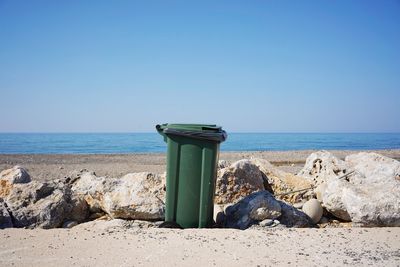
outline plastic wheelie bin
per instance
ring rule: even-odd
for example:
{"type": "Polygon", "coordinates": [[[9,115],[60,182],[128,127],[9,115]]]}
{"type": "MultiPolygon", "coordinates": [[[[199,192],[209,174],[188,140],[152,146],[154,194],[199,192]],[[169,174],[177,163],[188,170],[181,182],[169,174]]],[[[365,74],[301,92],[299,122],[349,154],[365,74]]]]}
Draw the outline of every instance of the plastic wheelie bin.
{"type": "Polygon", "coordinates": [[[167,167],[165,221],[176,224],[182,228],[198,228],[211,227],[213,223],[213,211],[215,188],[217,166],[220,143],[226,140],[227,136],[226,132],[220,127],[215,125],[195,124],[164,124],[155,126],[157,130],[164,138],[164,140],[167,144],[167,167]]]}

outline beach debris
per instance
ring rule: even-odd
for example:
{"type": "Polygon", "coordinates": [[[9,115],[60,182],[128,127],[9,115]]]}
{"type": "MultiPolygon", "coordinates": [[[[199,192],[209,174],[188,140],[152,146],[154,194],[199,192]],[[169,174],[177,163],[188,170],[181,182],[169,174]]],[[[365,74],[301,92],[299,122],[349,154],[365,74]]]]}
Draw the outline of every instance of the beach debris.
{"type": "Polygon", "coordinates": [[[10,192],[14,184],[27,183],[31,182],[31,178],[27,171],[23,168],[19,166],[14,166],[13,168],[7,169],[0,172],[0,198],[3,198],[7,196],[10,192]]]}
{"type": "Polygon", "coordinates": [[[323,209],[320,202],[316,199],[311,199],[304,203],[304,204],[302,208],[302,211],[309,216],[314,223],[318,223],[320,220],[323,214],[323,209]]]}
{"type": "Polygon", "coordinates": [[[73,194],[83,197],[89,206],[92,212],[103,211],[112,218],[151,220],[163,219],[164,215],[165,183],[165,178],[160,175],[144,172],[139,173],[131,173],[119,178],[110,178],[98,177],[90,173],[84,173],[81,177],[72,187],[73,194]]]}
{"type": "Polygon", "coordinates": [[[307,227],[312,226],[312,222],[307,215],[288,204],[282,201],[276,200],[270,192],[264,190],[264,191],[255,192],[239,201],[239,202],[226,208],[225,213],[225,221],[224,226],[228,228],[245,229],[249,228],[251,226],[267,219],[276,220],[278,218],[281,224],[287,227],[307,227]]]}
{"type": "Polygon", "coordinates": [[[264,178],[263,174],[256,165],[252,164],[249,160],[243,159],[245,160],[240,160],[232,164],[228,167],[219,170],[217,175],[216,186],[215,203],[219,204],[234,203],[254,192],[264,190],[264,178]]]}
{"type": "Polygon", "coordinates": [[[13,227],[13,225],[11,217],[8,210],[7,209],[6,205],[2,199],[0,197],[0,229],[11,228],[13,227]]]}

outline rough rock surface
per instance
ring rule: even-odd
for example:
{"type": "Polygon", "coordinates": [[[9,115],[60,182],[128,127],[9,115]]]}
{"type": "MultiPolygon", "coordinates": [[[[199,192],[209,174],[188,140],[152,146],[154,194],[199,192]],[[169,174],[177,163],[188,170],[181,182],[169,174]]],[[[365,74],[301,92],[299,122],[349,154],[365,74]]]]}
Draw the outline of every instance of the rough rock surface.
{"type": "Polygon", "coordinates": [[[291,203],[295,203],[301,201],[299,200],[308,199],[312,197],[312,191],[305,191],[282,195],[282,194],[297,190],[311,187],[311,183],[305,178],[288,173],[279,169],[266,160],[257,158],[250,159],[251,163],[257,166],[266,178],[265,189],[273,193],[275,197],[281,200],[291,203]]]}
{"type": "Polygon", "coordinates": [[[350,167],[356,171],[355,175],[351,176],[348,182],[353,185],[343,189],[342,196],[343,201],[353,223],[357,225],[366,226],[400,226],[400,162],[396,160],[373,153],[367,153],[363,152],[357,154],[349,155],[346,160],[350,167]]]}
{"type": "MultiPolygon", "coordinates": [[[[375,153],[361,153],[350,155],[340,164],[346,172],[353,171],[355,172],[344,179],[339,179],[333,175],[337,169],[333,164],[329,166],[336,169],[330,169],[326,163],[324,170],[325,176],[318,176],[323,180],[326,185],[320,186],[317,193],[322,199],[324,207],[331,213],[342,220],[351,221],[356,225],[367,226],[400,226],[400,162],[380,155],[375,153]]],[[[338,162],[337,159],[332,162],[338,162]]]]}
{"type": "Polygon", "coordinates": [[[331,153],[327,151],[319,151],[311,154],[306,160],[305,167],[296,175],[309,179],[313,185],[317,186],[331,178],[336,178],[342,176],[348,172],[348,167],[345,162],[341,160],[336,157],[331,153]]]}
{"type": "Polygon", "coordinates": [[[278,218],[281,225],[288,227],[302,228],[307,227],[312,227],[314,224],[306,214],[290,205],[288,203],[281,201],[279,201],[279,202],[281,206],[281,216],[278,218]]]}
{"type": "Polygon", "coordinates": [[[217,166],[218,169],[220,169],[224,168],[229,167],[230,163],[226,160],[219,160],[217,166]]]}
{"type": "Polygon", "coordinates": [[[342,197],[344,188],[352,186],[347,180],[332,179],[326,183],[326,186],[319,187],[322,191],[318,194],[322,196],[322,201],[323,205],[330,213],[336,217],[345,221],[351,221],[351,218],[348,212],[342,197]]]}
{"type": "Polygon", "coordinates": [[[248,160],[239,160],[228,167],[220,170],[218,172],[216,184],[216,190],[215,203],[220,204],[232,203],[236,202],[250,194],[257,191],[264,190],[264,182],[265,178],[262,173],[257,166],[253,164],[248,160]]]}
{"type": "Polygon", "coordinates": [[[241,229],[246,229],[251,226],[267,219],[272,219],[270,220],[278,219],[284,226],[291,227],[306,227],[312,225],[311,221],[309,219],[305,214],[282,201],[276,200],[270,192],[263,190],[265,191],[256,192],[246,197],[237,203],[226,208],[225,227],[241,229]]]}
{"type": "Polygon", "coordinates": [[[24,184],[15,184],[10,193],[5,200],[12,217],[14,227],[26,227],[33,228],[37,227],[44,228],[55,228],[61,226],[68,208],[68,205],[65,196],[64,188],[56,183],[42,183],[34,181],[24,184]]]}
{"type": "Polygon", "coordinates": [[[28,173],[25,169],[19,166],[14,166],[13,168],[4,170],[0,172],[0,197],[4,198],[5,197],[10,194],[10,192],[14,184],[27,183],[31,181],[30,175],[28,173]]]}
{"type": "Polygon", "coordinates": [[[304,203],[304,204],[302,208],[302,211],[309,216],[314,223],[318,223],[320,220],[323,214],[323,209],[320,203],[317,199],[311,199],[304,203]]]}
{"type": "Polygon", "coordinates": [[[9,213],[3,200],[1,198],[0,200],[0,229],[11,228],[13,227],[12,221],[9,213]]]}
{"type": "Polygon", "coordinates": [[[73,194],[83,197],[86,201],[92,211],[103,211],[113,218],[135,219],[150,220],[163,219],[164,215],[165,184],[162,176],[144,172],[142,173],[134,173],[128,174],[118,179],[99,177],[89,173],[84,173],[81,177],[72,187],[73,194]]]}
{"type": "Polygon", "coordinates": [[[383,184],[395,186],[400,182],[400,162],[396,160],[380,155],[376,153],[372,153],[360,152],[362,153],[353,154],[346,157],[345,161],[350,167],[352,169],[356,171],[356,175],[352,176],[351,182],[354,184],[383,184]]]}

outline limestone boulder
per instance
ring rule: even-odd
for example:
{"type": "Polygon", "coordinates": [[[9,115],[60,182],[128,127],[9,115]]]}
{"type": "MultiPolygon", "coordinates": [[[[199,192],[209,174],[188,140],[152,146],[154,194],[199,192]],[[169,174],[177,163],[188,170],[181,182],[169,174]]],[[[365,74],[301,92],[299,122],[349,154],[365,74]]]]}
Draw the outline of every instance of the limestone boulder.
{"type": "Polygon", "coordinates": [[[281,170],[273,165],[265,159],[253,158],[249,161],[258,167],[263,174],[266,180],[265,189],[273,193],[276,198],[290,203],[296,203],[303,200],[306,200],[312,197],[312,190],[298,192],[287,194],[286,193],[294,191],[311,187],[311,182],[303,177],[294,175],[281,170]]]}
{"type": "Polygon", "coordinates": [[[55,228],[61,226],[68,209],[68,204],[66,200],[65,193],[63,186],[53,182],[43,183],[34,181],[24,184],[15,184],[10,193],[5,199],[9,211],[12,216],[14,227],[21,227],[34,228],[38,227],[43,228],[55,228]]]}
{"type": "Polygon", "coordinates": [[[327,210],[329,212],[336,217],[344,221],[351,221],[351,218],[346,208],[343,198],[343,189],[353,186],[348,182],[349,181],[336,179],[331,179],[326,185],[325,187],[321,187],[322,192],[320,193],[322,196],[322,202],[324,206],[327,210]]]}
{"type": "Polygon", "coordinates": [[[94,173],[88,172],[83,172],[79,177],[75,183],[73,183],[71,189],[73,198],[78,201],[84,199],[88,206],[91,213],[101,212],[103,207],[102,206],[106,184],[106,177],[97,177],[94,173]]]}
{"type": "Polygon", "coordinates": [[[84,198],[92,212],[102,211],[106,213],[112,218],[134,219],[145,220],[155,220],[164,218],[165,180],[163,176],[145,172],[140,173],[134,173],[128,174],[120,178],[109,178],[99,177],[90,173],[84,173],[81,177],[72,187],[73,195],[84,198]]]}
{"type": "Polygon", "coordinates": [[[140,173],[134,173],[128,174],[119,179],[115,179],[106,184],[102,206],[105,212],[111,216],[111,218],[121,218],[130,219],[149,220],[164,219],[164,203],[165,195],[163,179],[158,175],[145,172],[140,173]]]}
{"type": "Polygon", "coordinates": [[[325,150],[312,153],[308,158],[307,156],[306,162],[303,168],[297,175],[303,177],[307,179],[315,186],[325,182],[332,178],[337,178],[349,172],[349,167],[345,161],[341,160],[335,156],[331,153],[325,150]]]}
{"type": "Polygon", "coordinates": [[[31,178],[27,171],[23,168],[19,166],[14,166],[13,168],[4,170],[0,172],[0,197],[3,198],[9,195],[10,192],[14,184],[29,183],[31,180],[31,178]]]}
{"type": "Polygon", "coordinates": [[[263,174],[258,167],[248,160],[244,159],[245,160],[240,160],[232,164],[228,167],[219,170],[218,173],[216,183],[216,188],[215,203],[220,204],[234,203],[254,192],[264,190],[264,184],[265,178],[263,174]]]}
{"type": "Polygon", "coordinates": [[[319,188],[319,194],[322,198],[323,205],[333,215],[345,221],[352,221],[355,225],[368,226],[400,226],[400,182],[399,178],[400,172],[400,162],[380,155],[375,153],[367,153],[364,152],[346,156],[345,163],[348,169],[355,172],[344,179],[332,178],[326,180],[325,185],[319,188]]]}
{"type": "Polygon", "coordinates": [[[376,153],[360,152],[362,153],[352,154],[346,157],[345,161],[355,173],[351,179],[352,184],[383,184],[395,186],[400,182],[400,162],[394,159],[389,158],[376,153]]]}
{"type": "Polygon", "coordinates": [[[359,226],[373,227],[374,226],[391,226],[400,227],[400,185],[390,188],[385,185],[361,185],[344,188],[342,198],[346,209],[354,225],[359,226]]]}

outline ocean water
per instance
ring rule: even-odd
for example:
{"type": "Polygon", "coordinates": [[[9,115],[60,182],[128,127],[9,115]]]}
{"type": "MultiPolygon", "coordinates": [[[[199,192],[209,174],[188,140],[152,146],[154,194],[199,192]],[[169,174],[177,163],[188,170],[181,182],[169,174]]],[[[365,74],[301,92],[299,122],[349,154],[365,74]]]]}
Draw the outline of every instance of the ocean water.
{"type": "MultiPolygon", "coordinates": [[[[166,145],[160,135],[156,133],[0,133],[0,154],[27,154],[31,153],[36,154],[87,154],[99,153],[103,154],[114,153],[133,153],[166,152],[166,145]]],[[[227,140],[221,146],[221,151],[276,151],[295,150],[318,149],[358,150],[381,149],[400,149],[400,133],[296,133],[230,133],[227,140]]]]}

